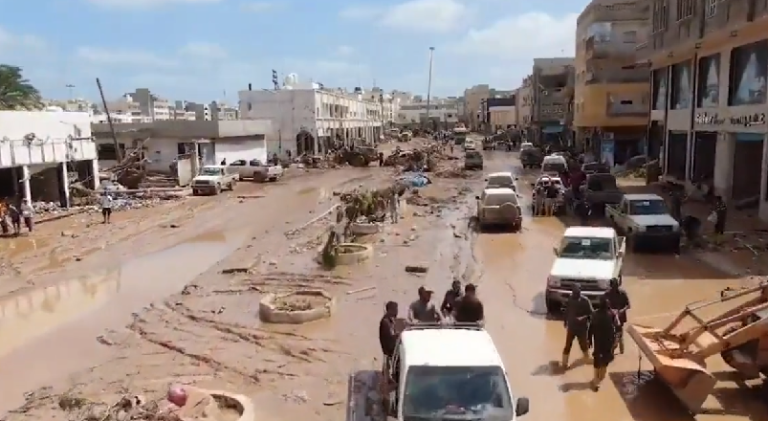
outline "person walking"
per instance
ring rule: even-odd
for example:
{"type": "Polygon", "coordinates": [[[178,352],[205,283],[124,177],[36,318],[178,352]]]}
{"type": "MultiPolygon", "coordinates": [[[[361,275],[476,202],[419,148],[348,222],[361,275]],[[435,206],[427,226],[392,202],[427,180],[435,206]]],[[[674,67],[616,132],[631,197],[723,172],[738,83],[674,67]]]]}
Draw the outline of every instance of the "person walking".
{"type": "Polygon", "coordinates": [[[389,208],[391,221],[394,225],[399,222],[399,197],[398,193],[396,189],[392,189],[391,195],[389,199],[389,208]]]}
{"type": "Polygon", "coordinates": [[[21,215],[25,225],[30,233],[33,231],[34,225],[34,209],[31,205],[29,199],[24,199],[20,207],[21,215]]]}
{"type": "Polygon", "coordinates": [[[727,214],[727,205],[721,196],[716,196],[715,202],[715,206],[713,211],[715,228],[714,226],[715,234],[719,235],[723,235],[725,230],[727,214]]]}
{"type": "Polygon", "coordinates": [[[14,232],[14,236],[20,235],[21,227],[21,213],[17,207],[12,204],[8,204],[8,214],[11,220],[11,224],[14,232]]]}
{"type": "Polygon", "coordinates": [[[452,283],[451,288],[445,293],[443,301],[440,309],[444,317],[447,317],[453,315],[456,309],[458,302],[462,299],[463,295],[461,288],[461,282],[455,279],[452,283]]]}
{"type": "Polygon", "coordinates": [[[607,297],[604,295],[600,297],[597,309],[592,313],[589,329],[589,337],[593,347],[593,364],[594,372],[591,384],[593,391],[599,390],[600,385],[607,375],[607,366],[613,361],[614,355],[613,353],[618,322],[615,313],[611,311],[607,297]]]}
{"type": "Polygon", "coordinates": [[[621,288],[620,287],[618,278],[611,278],[609,289],[605,294],[610,310],[613,311],[617,318],[617,326],[616,339],[614,344],[613,351],[618,346],[620,354],[623,354],[625,349],[624,345],[623,328],[627,321],[627,312],[631,307],[630,300],[626,291],[621,288]]]}
{"type": "Polygon", "coordinates": [[[581,294],[581,290],[578,284],[574,284],[571,291],[571,294],[566,304],[564,324],[567,332],[564,349],[563,349],[561,365],[563,370],[567,370],[571,351],[574,339],[578,341],[579,346],[585,360],[589,359],[588,333],[589,319],[594,310],[589,300],[581,294]]]}
{"type": "Polygon", "coordinates": [[[420,323],[438,323],[443,320],[442,316],[433,303],[431,302],[433,291],[421,286],[418,290],[418,296],[420,297],[409,306],[408,321],[413,324],[420,323]]]}
{"type": "Polygon", "coordinates": [[[113,208],[114,202],[113,198],[111,196],[108,191],[104,191],[100,200],[101,204],[103,220],[103,224],[107,224],[111,223],[111,216],[113,208]]]}

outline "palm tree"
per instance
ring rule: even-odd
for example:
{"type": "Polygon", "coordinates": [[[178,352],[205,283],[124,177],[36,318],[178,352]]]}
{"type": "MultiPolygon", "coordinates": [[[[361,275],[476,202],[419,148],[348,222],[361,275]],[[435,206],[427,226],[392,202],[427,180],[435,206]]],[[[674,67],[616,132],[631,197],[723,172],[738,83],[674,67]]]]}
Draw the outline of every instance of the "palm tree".
{"type": "Polygon", "coordinates": [[[28,80],[23,77],[21,68],[16,66],[0,64],[0,110],[33,110],[42,108],[41,96],[39,92],[28,80]]]}

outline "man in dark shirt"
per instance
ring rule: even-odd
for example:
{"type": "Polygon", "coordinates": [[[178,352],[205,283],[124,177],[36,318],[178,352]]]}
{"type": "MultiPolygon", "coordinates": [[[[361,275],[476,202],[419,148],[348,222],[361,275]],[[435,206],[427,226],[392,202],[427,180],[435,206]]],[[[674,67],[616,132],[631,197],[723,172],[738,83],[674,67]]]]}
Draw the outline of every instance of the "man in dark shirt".
{"type": "Polygon", "coordinates": [[[395,326],[395,321],[398,314],[398,306],[396,302],[390,301],[385,304],[385,313],[380,321],[379,330],[379,336],[381,348],[383,353],[388,360],[391,359],[394,354],[397,341],[397,334],[395,326]]]}
{"type": "Polygon", "coordinates": [[[608,303],[609,309],[613,311],[617,316],[618,320],[617,342],[614,346],[614,350],[617,344],[618,345],[620,354],[624,354],[623,327],[627,320],[627,310],[631,307],[629,298],[626,292],[620,288],[618,278],[613,278],[610,282],[610,288],[605,294],[608,303]]]}
{"type": "Polygon", "coordinates": [[[589,300],[581,294],[580,288],[578,284],[574,284],[572,288],[572,292],[566,304],[565,313],[565,324],[567,331],[566,340],[561,362],[563,370],[567,370],[569,357],[574,339],[577,339],[585,361],[589,359],[588,331],[589,319],[593,312],[593,308],[589,300]]]}
{"type": "Polygon", "coordinates": [[[466,285],[464,295],[456,305],[455,316],[455,321],[458,323],[482,323],[484,320],[484,310],[483,305],[476,295],[476,285],[471,284],[466,285]]]}
{"type": "Polygon", "coordinates": [[[617,325],[618,321],[616,315],[611,309],[606,295],[601,296],[597,310],[592,314],[589,329],[589,336],[593,345],[593,358],[594,376],[591,382],[591,386],[594,391],[598,390],[601,382],[605,379],[607,372],[607,368],[614,357],[613,349],[614,349],[617,325]]]}
{"type": "Polygon", "coordinates": [[[446,292],[440,309],[444,317],[452,315],[456,308],[457,302],[461,299],[463,295],[461,289],[461,282],[457,280],[452,282],[451,288],[446,292]]]}

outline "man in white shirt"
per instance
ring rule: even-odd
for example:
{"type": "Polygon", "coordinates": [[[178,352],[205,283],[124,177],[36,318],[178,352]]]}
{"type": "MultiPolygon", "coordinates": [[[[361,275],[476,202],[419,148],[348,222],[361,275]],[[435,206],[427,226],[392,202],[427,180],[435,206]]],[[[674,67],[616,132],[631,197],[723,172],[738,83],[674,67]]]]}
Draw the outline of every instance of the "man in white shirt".
{"type": "Polygon", "coordinates": [[[30,233],[33,231],[34,223],[34,209],[31,205],[29,199],[24,199],[21,204],[20,209],[21,215],[24,221],[25,225],[30,233]]]}
{"type": "Polygon", "coordinates": [[[107,224],[110,223],[110,219],[112,211],[113,205],[113,198],[109,194],[109,192],[105,191],[101,198],[101,204],[103,219],[103,223],[107,224]]]}

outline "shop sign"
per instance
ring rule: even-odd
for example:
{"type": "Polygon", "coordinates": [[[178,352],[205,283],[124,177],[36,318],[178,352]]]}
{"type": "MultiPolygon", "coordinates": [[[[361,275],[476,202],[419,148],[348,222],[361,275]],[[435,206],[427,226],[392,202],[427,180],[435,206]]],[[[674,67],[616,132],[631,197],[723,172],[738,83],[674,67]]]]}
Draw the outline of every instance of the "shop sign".
{"type": "Polygon", "coordinates": [[[734,116],[727,118],[722,118],[716,113],[712,114],[708,113],[700,113],[695,116],[695,123],[699,125],[725,125],[723,124],[737,125],[747,127],[755,125],[766,125],[766,113],[757,113],[740,116],[734,116]]]}

